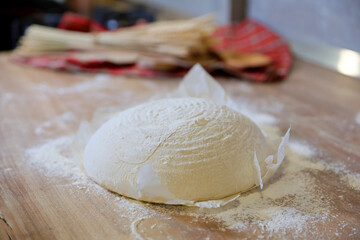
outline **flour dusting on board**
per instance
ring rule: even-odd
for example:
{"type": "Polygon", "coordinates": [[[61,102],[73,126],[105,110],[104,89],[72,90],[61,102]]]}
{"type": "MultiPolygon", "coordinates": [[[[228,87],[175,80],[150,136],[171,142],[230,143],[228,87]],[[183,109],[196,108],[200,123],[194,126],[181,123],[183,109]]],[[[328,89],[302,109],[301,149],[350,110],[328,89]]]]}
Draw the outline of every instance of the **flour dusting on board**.
{"type": "Polygon", "coordinates": [[[72,144],[73,146],[74,136],[66,136],[51,140],[46,143],[37,147],[28,149],[26,153],[26,160],[39,171],[40,171],[52,181],[56,181],[55,177],[67,179],[69,186],[75,187],[79,190],[84,190],[90,194],[101,194],[114,202],[119,207],[127,209],[128,213],[127,217],[131,218],[131,220],[135,220],[144,216],[142,215],[149,216],[161,215],[160,214],[139,204],[134,201],[119,196],[108,191],[95,183],[88,178],[78,163],[77,155],[73,151],[72,144]]]}
{"type": "MultiPolygon", "coordinates": [[[[352,172],[346,165],[329,164],[319,156],[317,149],[301,139],[291,139],[286,152],[286,158],[276,174],[269,181],[263,190],[256,188],[243,194],[237,199],[222,207],[211,209],[206,209],[182,206],[172,206],[139,202],[110,192],[91,181],[82,170],[81,162],[82,154],[78,152],[84,147],[75,148],[74,142],[83,136],[81,129],[91,128],[91,123],[84,123],[76,135],[62,137],[48,141],[41,145],[27,150],[25,161],[49,178],[50,182],[60,178],[65,180],[65,185],[69,185],[69,191],[83,191],[92,196],[97,195],[105,198],[110,209],[130,221],[125,227],[132,230],[134,237],[146,239],[152,238],[147,233],[160,227],[168,221],[172,221],[179,215],[188,217],[192,223],[213,221],[217,223],[221,231],[233,231],[246,234],[243,238],[254,239],[281,239],[287,236],[297,239],[329,238],[329,233],[336,238],[355,238],[360,235],[360,230],[358,226],[337,218],[336,210],[344,204],[342,191],[360,191],[360,174],[352,172]],[[332,192],[326,190],[327,186],[321,181],[321,177],[343,182],[342,188],[332,192]],[[153,222],[147,227],[143,223],[150,220],[154,217],[162,222],[153,222]]],[[[238,109],[243,112],[261,127],[267,135],[281,135],[285,134],[275,125],[281,121],[268,112],[263,112],[250,103],[235,101],[238,109]]],[[[96,128],[109,117],[104,112],[101,117],[94,120],[96,128]]],[[[274,113],[281,111],[282,107],[278,105],[274,107],[274,113]]],[[[66,121],[67,117],[58,116],[58,121],[66,121]]],[[[43,126],[42,131],[49,131],[47,127],[43,126]]]]}
{"type": "Polygon", "coordinates": [[[358,124],[360,124],[360,113],[359,111],[355,117],[355,122],[358,124]]]}
{"type": "MultiPolygon", "coordinates": [[[[327,198],[320,195],[313,173],[317,171],[322,171],[330,167],[323,162],[314,163],[298,153],[288,149],[286,163],[263,190],[255,189],[242,195],[239,199],[221,208],[215,209],[200,209],[178,206],[172,206],[145,204],[112,193],[99,186],[87,178],[81,167],[77,164],[78,160],[72,152],[72,144],[75,136],[67,136],[52,140],[38,147],[27,149],[27,161],[51,179],[55,177],[68,179],[69,187],[76,187],[80,190],[84,190],[90,194],[98,194],[106,197],[114,206],[119,213],[126,211],[126,217],[133,221],[137,221],[150,216],[168,216],[174,214],[178,214],[195,217],[196,219],[211,218],[223,225],[224,230],[229,229],[240,231],[250,228],[254,230],[256,236],[263,234],[265,238],[280,237],[287,233],[292,233],[294,237],[309,237],[317,231],[310,226],[327,226],[333,206],[327,198]]],[[[359,191],[360,176],[349,173],[341,175],[341,181],[359,191]]],[[[352,229],[353,234],[358,233],[359,229],[352,229]]],[[[343,226],[346,222],[340,222],[343,226]]]]}
{"type": "Polygon", "coordinates": [[[288,145],[291,149],[293,151],[299,154],[309,158],[315,155],[315,150],[303,141],[295,141],[293,140],[289,142],[288,145]]]}
{"type": "Polygon", "coordinates": [[[2,93],[1,102],[2,105],[5,105],[13,99],[15,98],[15,95],[13,93],[5,92],[7,93],[2,93]]]}
{"type": "Polygon", "coordinates": [[[58,116],[49,121],[46,121],[42,123],[35,129],[35,133],[36,135],[40,135],[46,132],[46,129],[54,126],[58,128],[62,128],[62,129],[66,128],[68,124],[75,121],[76,119],[75,115],[71,112],[66,112],[58,116]]]}
{"type": "MultiPolygon", "coordinates": [[[[195,217],[196,219],[211,218],[223,225],[223,230],[230,229],[241,231],[249,228],[254,229],[254,236],[262,235],[266,238],[280,237],[287,233],[291,233],[295,237],[304,237],[319,236],[315,226],[324,227],[331,218],[332,204],[327,198],[320,195],[313,173],[317,171],[323,171],[329,168],[338,173],[346,171],[344,166],[331,166],[322,161],[313,162],[308,159],[310,151],[313,158],[316,154],[314,148],[303,142],[293,140],[296,144],[288,148],[286,161],[279,171],[263,191],[256,189],[244,194],[236,201],[219,209],[197,209],[185,207],[145,204],[114,194],[108,191],[89,180],[79,165],[75,155],[72,151],[74,136],[65,136],[48,142],[38,147],[27,149],[27,161],[40,170],[51,179],[55,177],[69,179],[69,188],[76,187],[80,190],[84,190],[89,194],[97,194],[106,197],[120,215],[129,219],[134,222],[151,217],[160,217],[178,214],[195,217]],[[126,210],[126,216],[121,215],[126,210]]],[[[360,190],[360,176],[349,172],[340,175],[343,182],[356,190],[360,190]]],[[[339,221],[338,234],[342,233],[340,227],[347,227],[346,222],[339,221]]],[[[357,234],[360,229],[351,229],[353,234],[357,234]]],[[[274,132],[276,127],[272,127],[274,132]]]]}
{"type": "Polygon", "coordinates": [[[35,89],[45,92],[53,93],[57,94],[62,95],[73,93],[78,93],[85,92],[91,90],[107,88],[109,86],[108,84],[110,80],[108,75],[104,74],[98,74],[92,79],[87,79],[89,80],[83,82],[77,83],[69,87],[56,88],[56,89],[44,84],[35,85],[35,89]]]}

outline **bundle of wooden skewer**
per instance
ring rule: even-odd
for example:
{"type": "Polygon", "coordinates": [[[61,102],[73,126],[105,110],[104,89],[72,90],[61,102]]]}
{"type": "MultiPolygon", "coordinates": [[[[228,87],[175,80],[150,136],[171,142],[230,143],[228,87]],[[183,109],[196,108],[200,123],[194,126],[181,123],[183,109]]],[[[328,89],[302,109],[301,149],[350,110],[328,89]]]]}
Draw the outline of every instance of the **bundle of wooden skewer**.
{"type": "Polygon", "coordinates": [[[214,20],[214,15],[206,15],[201,17],[186,20],[162,21],[120,29],[119,30],[93,33],[83,33],[35,25],[30,26],[27,30],[15,52],[20,55],[31,55],[57,53],[66,52],[72,50],[79,50],[85,53],[92,52],[107,57],[109,52],[120,51],[125,51],[135,53],[137,57],[131,59],[136,64],[158,70],[171,70],[178,67],[187,68],[191,67],[194,63],[199,62],[206,67],[220,68],[225,66],[232,68],[239,68],[263,66],[269,64],[271,61],[267,56],[256,53],[237,54],[232,52],[214,52],[211,47],[214,41],[211,36],[215,29],[214,20]]]}
{"type": "Polygon", "coordinates": [[[204,42],[213,31],[214,29],[213,21],[214,15],[207,15],[202,17],[187,20],[167,21],[160,21],[154,23],[125,28],[116,31],[100,32],[95,34],[91,33],[82,33],[71,31],[63,30],[37,25],[33,25],[28,28],[25,35],[20,41],[19,52],[33,54],[31,53],[53,52],[64,51],[74,49],[87,50],[91,50],[96,46],[111,47],[121,49],[130,49],[147,52],[164,53],[180,57],[186,57],[193,53],[203,53],[206,49],[204,42]]]}

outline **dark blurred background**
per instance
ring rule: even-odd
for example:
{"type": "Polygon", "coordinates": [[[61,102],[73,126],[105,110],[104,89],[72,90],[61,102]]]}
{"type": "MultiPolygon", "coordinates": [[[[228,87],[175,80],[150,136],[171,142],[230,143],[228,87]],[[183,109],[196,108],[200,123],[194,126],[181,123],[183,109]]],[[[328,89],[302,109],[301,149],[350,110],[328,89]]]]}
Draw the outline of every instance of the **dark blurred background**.
{"type": "Polygon", "coordinates": [[[270,0],[266,1],[256,0],[125,0],[11,0],[0,3],[0,23],[2,31],[0,42],[0,50],[8,50],[14,48],[19,38],[24,32],[27,26],[34,23],[56,27],[60,20],[61,16],[64,12],[74,12],[93,19],[109,29],[115,29],[119,27],[132,25],[142,20],[151,22],[157,19],[169,19],[182,18],[188,16],[196,16],[213,12],[217,13],[217,24],[226,24],[238,21],[248,17],[254,18],[266,24],[289,40],[301,40],[315,42],[353,50],[360,53],[360,0],[354,0],[319,0],[315,1],[311,0],[270,0]]]}
{"type": "Polygon", "coordinates": [[[27,27],[32,24],[39,24],[53,27],[57,27],[64,12],[74,12],[93,19],[102,25],[109,29],[115,29],[121,27],[133,25],[139,21],[143,21],[151,22],[155,20],[155,11],[152,10],[139,3],[124,1],[109,0],[105,1],[71,0],[12,0],[1,3],[0,16],[0,26],[2,30],[0,41],[0,50],[10,50],[16,47],[18,40],[24,33],[27,27]]]}

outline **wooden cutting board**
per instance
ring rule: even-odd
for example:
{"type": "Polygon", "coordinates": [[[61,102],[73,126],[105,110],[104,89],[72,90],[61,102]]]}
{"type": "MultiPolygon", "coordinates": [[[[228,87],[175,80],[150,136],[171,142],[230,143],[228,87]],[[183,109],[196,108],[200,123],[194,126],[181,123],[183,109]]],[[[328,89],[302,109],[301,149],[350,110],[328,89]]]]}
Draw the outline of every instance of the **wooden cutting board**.
{"type": "MultiPolygon", "coordinates": [[[[179,80],[169,79],[161,80],[98,76],[87,74],[73,74],[36,69],[12,64],[8,60],[8,54],[0,54],[0,95],[1,99],[0,114],[0,239],[135,239],[137,235],[131,234],[131,223],[127,214],[130,210],[118,204],[114,207],[116,196],[113,192],[103,196],[82,190],[71,184],[67,178],[52,179],[42,171],[38,171],[24,163],[25,150],[45,142],[49,139],[72,134],[77,130],[81,120],[90,118],[96,108],[123,104],[130,105],[144,101],[154,95],[172,90],[178,85],[179,80]],[[51,124],[54,120],[65,121],[60,124],[51,124]],[[70,117],[60,117],[70,113],[70,117]]],[[[291,75],[283,82],[267,84],[259,84],[244,82],[237,80],[219,80],[232,97],[241,97],[266,111],[266,103],[277,102],[284,106],[284,110],[275,113],[276,117],[283,120],[282,131],[291,123],[293,137],[304,140],[315,147],[326,151],[329,161],[339,161],[351,166],[354,172],[360,173],[360,125],[355,122],[356,115],[360,110],[360,81],[296,59],[291,75]]],[[[194,217],[177,214],[175,209],[165,217],[150,217],[137,225],[146,236],[155,239],[165,239],[169,236],[175,239],[250,239],[270,236],[259,235],[252,228],[238,231],[225,228],[218,223],[206,218],[194,219],[194,217]]],[[[341,199],[334,196],[334,192],[343,187],[332,175],[317,177],[329,193],[328,198],[337,209],[333,216],[348,223],[349,227],[336,235],[330,230],[321,235],[331,239],[360,239],[360,192],[353,190],[345,191],[341,199]],[[347,229],[355,229],[351,235],[347,229]]],[[[293,234],[289,231],[280,236],[291,240],[293,234]]],[[[333,221],[328,226],[332,227],[333,221]]]]}

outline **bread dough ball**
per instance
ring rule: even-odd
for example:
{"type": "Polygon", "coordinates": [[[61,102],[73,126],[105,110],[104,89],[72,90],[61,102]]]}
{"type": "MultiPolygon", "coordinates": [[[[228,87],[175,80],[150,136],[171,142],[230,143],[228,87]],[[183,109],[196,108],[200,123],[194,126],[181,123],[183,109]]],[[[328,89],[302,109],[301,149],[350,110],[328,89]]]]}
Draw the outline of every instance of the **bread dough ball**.
{"type": "Polygon", "coordinates": [[[265,169],[264,159],[268,154],[269,150],[264,136],[259,128],[250,119],[226,106],[215,104],[211,99],[195,98],[177,98],[173,99],[165,99],[146,103],[121,112],[102,125],[90,139],[85,149],[84,156],[84,168],[89,177],[101,185],[110,190],[129,197],[146,201],[165,203],[175,199],[191,201],[200,201],[221,199],[237,193],[246,191],[255,186],[257,175],[254,165],[254,154],[255,150],[263,176],[265,169]],[[164,188],[158,189],[159,183],[164,188]]]}

